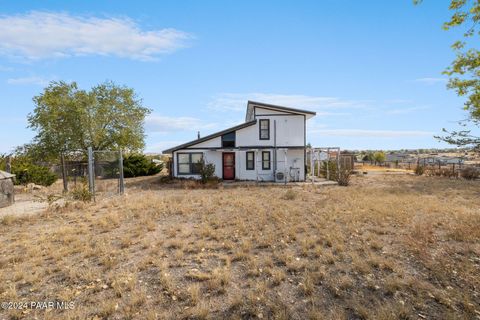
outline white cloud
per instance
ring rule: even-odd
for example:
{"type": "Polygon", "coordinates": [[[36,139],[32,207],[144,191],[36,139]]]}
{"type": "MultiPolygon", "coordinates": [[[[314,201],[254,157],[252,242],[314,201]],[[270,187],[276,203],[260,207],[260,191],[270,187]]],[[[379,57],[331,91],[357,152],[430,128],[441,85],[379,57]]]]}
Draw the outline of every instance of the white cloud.
{"type": "Polygon", "coordinates": [[[386,138],[407,137],[430,136],[434,135],[436,132],[420,131],[382,130],[375,130],[353,129],[315,129],[313,130],[309,130],[309,133],[313,133],[321,135],[332,136],[357,137],[373,137],[386,138]]]}
{"type": "Polygon", "coordinates": [[[26,58],[31,60],[49,58],[91,55],[114,56],[139,60],[153,60],[160,54],[169,53],[185,46],[187,40],[191,38],[190,34],[170,28],[146,31],[141,29],[137,23],[128,18],[105,18],[74,16],[67,13],[32,12],[22,15],[6,15],[0,16],[0,54],[9,56],[26,58]]]}
{"type": "Polygon", "coordinates": [[[217,127],[215,123],[207,123],[197,118],[189,117],[172,117],[156,115],[149,115],[146,120],[146,128],[147,132],[156,133],[166,133],[178,131],[194,131],[202,129],[209,129],[217,127]]]}
{"type": "Polygon", "coordinates": [[[30,84],[44,86],[48,84],[49,80],[44,78],[35,76],[30,76],[32,77],[27,77],[13,78],[7,79],[7,83],[13,85],[32,85],[30,84]]]}
{"type": "MultiPolygon", "coordinates": [[[[245,112],[247,101],[250,100],[267,103],[295,108],[310,109],[314,111],[318,110],[346,108],[365,108],[370,101],[350,100],[333,97],[312,96],[302,95],[272,94],[270,93],[225,93],[217,95],[208,105],[208,108],[219,111],[232,111],[245,112]]],[[[319,115],[339,115],[338,113],[330,112],[324,112],[319,115]]]]}
{"type": "Polygon", "coordinates": [[[445,78],[431,77],[426,77],[424,78],[420,78],[413,80],[416,82],[428,85],[442,84],[447,82],[449,80],[445,78]]]}

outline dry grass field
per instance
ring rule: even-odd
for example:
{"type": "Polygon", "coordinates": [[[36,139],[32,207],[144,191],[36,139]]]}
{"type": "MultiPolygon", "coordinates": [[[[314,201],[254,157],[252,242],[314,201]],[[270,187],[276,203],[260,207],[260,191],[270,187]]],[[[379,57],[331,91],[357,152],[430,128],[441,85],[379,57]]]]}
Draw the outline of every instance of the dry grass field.
{"type": "Polygon", "coordinates": [[[0,301],[75,301],[73,310],[0,310],[0,319],[252,319],[480,319],[480,183],[442,178],[392,175],[355,177],[350,187],[316,187],[309,185],[298,187],[254,187],[207,189],[182,189],[151,184],[152,190],[131,190],[125,197],[103,200],[96,204],[70,203],[64,208],[52,208],[40,215],[28,217],[5,216],[0,221],[0,301]]]}

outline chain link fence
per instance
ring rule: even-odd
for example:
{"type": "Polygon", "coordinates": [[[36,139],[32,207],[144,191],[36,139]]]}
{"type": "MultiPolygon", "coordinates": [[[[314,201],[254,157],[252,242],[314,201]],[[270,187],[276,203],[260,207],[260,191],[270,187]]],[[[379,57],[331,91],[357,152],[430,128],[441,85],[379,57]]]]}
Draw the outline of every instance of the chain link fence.
{"type": "Polygon", "coordinates": [[[95,199],[98,197],[110,197],[115,195],[124,194],[123,164],[123,156],[121,151],[93,151],[89,148],[89,189],[95,199]]]}
{"type": "Polygon", "coordinates": [[[64,189],[59,191],[68,192],[79,198],[84,199],[90,197],[94,200],[98,198],[104,198],[122,194],[124,193],[123,169],[123,156],[121,151],[103,151],[105,150],[94,151],[90,148],[87,150],[69,151],[62,154],[61,159],[61,164],[53,166],[52,169],[64,182],[56,187],[64,189]]]}

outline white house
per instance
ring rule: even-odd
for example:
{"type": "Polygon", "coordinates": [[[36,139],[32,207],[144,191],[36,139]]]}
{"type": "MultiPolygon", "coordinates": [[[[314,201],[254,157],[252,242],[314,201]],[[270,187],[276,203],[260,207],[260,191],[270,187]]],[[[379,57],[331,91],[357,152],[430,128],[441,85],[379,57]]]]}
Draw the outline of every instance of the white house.
{"type": "Polygon", "coordinates": [[[164,154],[172,154],[173,162],[173,176],[187,178],[199,178],[197,162],[203,158],[206,163],[211,163],[215,165],[215,175],[224,180],[288,181],[304,181],[306,174],[306,121],[314,116],[315,112],[251,101],[248,101],[245,122],[236,126],[163,151],[164,154]]]}

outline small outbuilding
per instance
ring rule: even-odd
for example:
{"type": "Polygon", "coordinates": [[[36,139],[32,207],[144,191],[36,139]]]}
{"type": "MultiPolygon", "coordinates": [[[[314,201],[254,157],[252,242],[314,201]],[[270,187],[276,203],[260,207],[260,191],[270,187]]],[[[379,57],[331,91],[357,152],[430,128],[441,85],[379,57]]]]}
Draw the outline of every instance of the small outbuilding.
{"type": "Polygon", "coordinates": [[[12,205],[14,202],[14,185],[13,180],[15,176],[15,175],[0,170],[0,208],[6,207],[12,205]]]}

